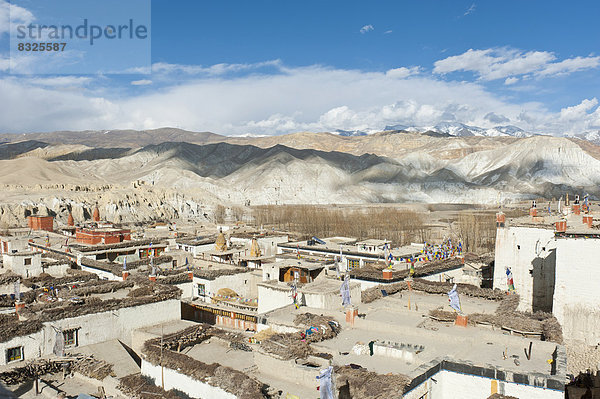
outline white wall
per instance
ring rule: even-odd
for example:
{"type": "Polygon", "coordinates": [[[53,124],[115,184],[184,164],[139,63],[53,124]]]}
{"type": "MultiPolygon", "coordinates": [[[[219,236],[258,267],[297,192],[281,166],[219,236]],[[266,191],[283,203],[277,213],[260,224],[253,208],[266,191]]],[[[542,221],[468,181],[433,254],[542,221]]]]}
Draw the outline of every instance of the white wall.
{"type": "Polygon", "coordinates": [[[215,245],[214,243],[210,243],[212,244],[207,244],[194,246],[185,244],[176,244],[177,249],[183,250],[190,253],[195,257],[201,257],[203,252],[209,251],[214,249],[215,245]]]}
{"type": "Polygon", "coordinates": [[[285,289],[270,287],[268,286],[258,285],[258,312],[259,314],[268,312],[272,310],[280,308],[294,303],[291,296],[291,289],[283,290],[285,289]]]}
{"type": "Polygon", "coordinates": [[[197,286],[192,283],[192,281],[187,282],[175,285],[178,288],[182,291],[182,295],[181,298],[184,299],[189,299],[195,297],[197,297],[197,286]]]}
{"type": "Polygon", "coordinates": [[[43,268],[45,273],[47,273],[54,277],[63,277],[67,275],[67,270],[71,269],[70,268],[70,265],[66,264],[61,264],[59,265],[55,265],[43,268]]]}
{"type": "MultiPolygon", "coordinates": [[[[0,285],[0,295],[9,295],[14,294],[14,281],[13,283],[3,284],[5,285],[0,285]]],[[[32,289],[26,286],[22,283],[20,283],[20,293],[23,293],[31,290],[32,289]]]]}
{"type": "Polygon", "coordinates": [[[596,239],[572,238],[557,239],[556,268],[556,279],[553,308],[553,312],[563,327],[563,334],[566,339],[574,339],[581,340],[590,345],[600,344],[600,240],[596,239]]]}
{"type": "Polygon", "coordinates": [[[11,236],[0,236],[0,253],[4,253],[4,247],[3,243],[6,243],[6,253],[10,253],[14,251],[23,251],[28,249],[28,237],[23,238],[19,236],[19,238],[11,236]]]}
{"type": "Polygon", "coordinates": [[[250,298],[258,296],[257,283],[261,281],[261,276],[260,272],[248,272],[246,273],[240,273],[233,275],[222,276],[218,277],[214,280],[211,280],[194,277],[194,295],[197,296],[197,288],[198,284],[204,284],[207,297],[208,298],[216,294],[219,289],[226,288],[232,289],[234,291],[241,297],[250,298]]]}
{"type": "MultiPolygon", "coordinates": [[[[477,399],[486,398],[491,395],[492,379],[442,370],[431,377],[438,382],[433,382],[430,377],[428,383],[430,394],[427,399],[477,399]]],[[[497,381],[498,385],[498,393],[502,393],[507,396],[512,396],[524,399],[564,399],[564,392],[552,390],[521,384],[509,382],[497,381]]],[[[413,396],[405,396],[412,399],[413,396]]]]}
{"type": "Polygon", "coordinates": [[[261,267],[262,271],[262,280],[265,281],[274,280],[278,280],[279,278],[280,268],[278,262],[270,262],[268,263],[263,263],[261,267]]]}
{"type": "Polygon", "coordinates": [[[289,236],[277,236],[275,237],[266,237],[258,238],[257,241],[261,250],[262,256],[273,256],[277,254],[281,254],[282,252],[281,248],[276,245],[280,243],[285,243],[289,242],[289,236]]]}
{"type": "Polygon", "coordinates": [[[83,346],[118,339],[130,347],[132,343],[132,334],[133,330],[167,322],[181,319],[181,305],[178,299],[169,300],[111,311],[91,314],[49,322],[45,322],[41,331],[27,336],[17,337],[5,342],[0,343],[0,365],[4,365],[6,361],[5,354],[6,349],[17,346],[24,346],[26,360],[52,353],[56,337],[56,329],[66,330],[75,328],[79,328],[78,337],[79,346],[83,346]]]}
{"type": "MultiPolygon", "coordinates": [[[[267,312],[293,304],[293,300],[291,296],[291,288],[286,289],[281,286],[274,287],[267,284],[258,284],[258,314],[267,312]]],[[[300,288],[298,291],[298,300],[300,304],[312,308],[333,310],[342,309],[341,298],[339,292],[316,292],[300,288]]],[[[357,283],[350,283],[350,289],[352,305],[361,303],[361,286],[357,283]]]]}
{"type": "Polygon", "coordinates": [[[236,396],[221,389],[202,382],[176,371],[166,367],[162,368],[147,361],[142,358],[141,374],[152,378],[157,386],[161,386],[164,374],[164,389],[167,391],[174,388],[183,392],[194,398],[209,399],[236,399],[236,396]]]}
{"type": "MultiPolygon", "coordinates": [[[[19,347],[23,347],[24,361],[26,362],[38,358],[43,355],[41,344],[44,339],[44,329],[32,334],[24,336],[16,337],[8,341],[0,343],[0,366],[6,365],[6,351],[10,348],[19,347]]],[[[20,362],[11,362],[15,364],[20,362]]]]}
{"type": "Polygon", "coordinates": [[[37,252],[31,252],[26,255],[18,254],[20,255],[4,253],[3,256],[3,268],[10,270],[14,273],[24,278],[27,278],[39,276],[43,271],[41,261],[41,253],[37,252]],[[31,259],[31,265],[25,265],[25,259],[31,259]]]}
{"type": "Polygon", "coordinates": [[[462,268],[452,270],[446,271],[440,273],[434,274],[428,276],[420,277],[419,278],[430,281],[441,282],[445,282],[447,277],[454,278],[454,283],[464,283],[463,279],[468,281],[472,281],[472,276],[465,276],[462,268]]]}
{"type": "Polygon", "coordinates": [[[311,368],[297,363],[293,360],[284,361],[276,358],[268,354],[254,351],[254,361],[258,368],[259,372],[263,373],[277,379],[283,380],[288,382],[287,387],[290,390],[289,393],[299,395],[302,390],[306,391],[306,388],[312,388],[317,395],[313,396],[317,399],[319,391],[316,390],[320,383],[316,378],[319,374],[320,370],[327,367],[328,363],[322,359],[309,357],[307,360],[313,363],[319,364],[322,367],[316,368],[311,368]],[[302,385],[305,389],[298,389],[298,392],[294,392],[294,386],[302,385]]]}
{"type": "Polygon", "coordinates": [[[364,291],[370,288],[380,285],[384,285],[387,283],[384,283],[369,281],[357,279],[352,279],[349,281],[359,283],[361,287],[361,291],[364,291]]]}
{"type": "Polygon", "coordinates": [[[548,250],[555,247],[554,230],[541,228],[519,227],[506,227],[497,229],[493,288],[504,290],[508,289],[506,274],[506,267],[511,267],[516,292],[520,295],[520,302],[518,310],[525,311],[532,311],[533,299],[533,276],[530,272],[533,268],[534,259],[548,256],[548,250]],[[546,247],[546,251],[542,251],[542,247],[546,247]]]}
{"type": "MultiPolygon", "coordinates": [[[[281,249],[276,245],[280,243],[285,243],[289,241],[288,236],[274,236],[272,237],[257,237],[257,242],[261,251],[261,256],[273,256],[277,254],[281,253],[281,249]]],[[[230,240],[232,244],[243,245],[247,247],[247,255],[249,255],[250,247],[252,239],[248,238],[244,238],[233,237],[232,236],[230,240]]]]}
{"type": "Polygon", "coordinates": [[[81,270],[84,271],[96,274],[101,280],[117,281],[121,281],[122,280],[122,276],[117,276],[110,272],[91,267],[86,267],[88,266],[81,265],[81,270]]]}
{"type": "MultiPolygon", "coordinates": [[[[339,292],[308,292],[301,289],[300,291],[303,295],[303,303],[308,307],[320,309],[336,310],[342,308],[342,299],[339,292]]],[[[357,283],[350,283],[351,302],[355,305],[361,303],[361,285],[357,283]]]]}

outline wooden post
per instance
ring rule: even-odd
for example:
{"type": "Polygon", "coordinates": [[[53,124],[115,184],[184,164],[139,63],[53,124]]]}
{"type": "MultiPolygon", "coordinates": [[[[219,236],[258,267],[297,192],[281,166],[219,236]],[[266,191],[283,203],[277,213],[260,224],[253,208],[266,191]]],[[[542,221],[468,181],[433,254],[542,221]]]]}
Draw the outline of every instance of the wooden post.
{"type": "Polygon", "coordinates": [[[164,327],[165,326],[161,325],[161,349],[160,356],[161,376],[161,386],[164,391],[164,369],[162,360],[163,354],[163,342],[164,332],[163,334],[164,327]]]}

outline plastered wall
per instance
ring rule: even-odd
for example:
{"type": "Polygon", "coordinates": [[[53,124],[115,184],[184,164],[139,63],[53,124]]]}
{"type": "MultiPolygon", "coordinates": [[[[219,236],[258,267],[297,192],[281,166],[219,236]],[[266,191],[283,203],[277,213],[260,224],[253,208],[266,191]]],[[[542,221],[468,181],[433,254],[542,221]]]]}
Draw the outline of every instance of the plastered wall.
{"type": "Polygon", "coordinates": [[[574,238],[568,239],[557,239],[556,265],[556,280],[553,310],[556,317],[563,327],[563,334],[566,339],[574,339],[583,341],[590,345],[600,344],[600,239],[574,238]]]}

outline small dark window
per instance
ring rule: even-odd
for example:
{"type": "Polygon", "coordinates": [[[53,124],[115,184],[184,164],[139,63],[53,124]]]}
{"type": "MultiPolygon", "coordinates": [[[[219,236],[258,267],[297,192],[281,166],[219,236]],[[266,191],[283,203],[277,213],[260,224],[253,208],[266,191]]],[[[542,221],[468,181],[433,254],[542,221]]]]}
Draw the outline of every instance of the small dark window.
{"type": "Polygon", "coordinates": [[[520,245],[517,245],[517,249],[521,250],[520,249],[520,245]]]}
{"type": "Polygon", "coordinates": [[[24,264],[27,265],[31,265],[32,263],[32,259],[30,258],[25,258],[24,260],[24,264]]]}
{"type": "Polygon", "coordinates": [[[63,333],[64,343],[65,347],[71,347],[78,346],[78,330],[76,329],[69,329],[71,330],[67,330],[63,331],[63,333]]]}
{"type": "Polygon", "coordinates": [[[23,348],[24,347],[20,346],[18,347],[10,348],[6,350],[6,361],[7,363],[15,361],[18,361],[23,359],[23,348]]]}

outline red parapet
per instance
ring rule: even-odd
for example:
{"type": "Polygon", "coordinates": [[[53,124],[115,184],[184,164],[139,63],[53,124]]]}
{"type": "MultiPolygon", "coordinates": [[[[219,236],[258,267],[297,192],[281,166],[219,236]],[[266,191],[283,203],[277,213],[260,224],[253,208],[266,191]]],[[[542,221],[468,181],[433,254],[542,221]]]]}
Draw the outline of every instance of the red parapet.
{"type": "Polygon", "coordinates": [[[92,220],[95,222],[99,222],[100,220],[100,215],[98,207],[95,207],[93,211],[92,220]]]}
{"type": "Polygon", "coordinates": [[[353,326],[356,318],[358,315],[358,309],[354,307],[351,308],[346,310],[346,323],[351,326],[353,326]]]}
{"type": "Polygon", "coordinates": [[[504,227],[505,225],[505,214],[501,212],[500,212],[496,214],[496,217],[497,227],[504,227]]]}
{"type": "Polygon", "coordinates": [[[468,316],[458,314],[455,320],[455,325],[463,327],[467,327],[468,321],[468,316]]]}
{"type": "Polygon", "coordinates": [[[52,232],[53,230],[53,222],[54,218],[51,216],[28,216],[28,226],[33,230],[42,230],[52,232]]]}

